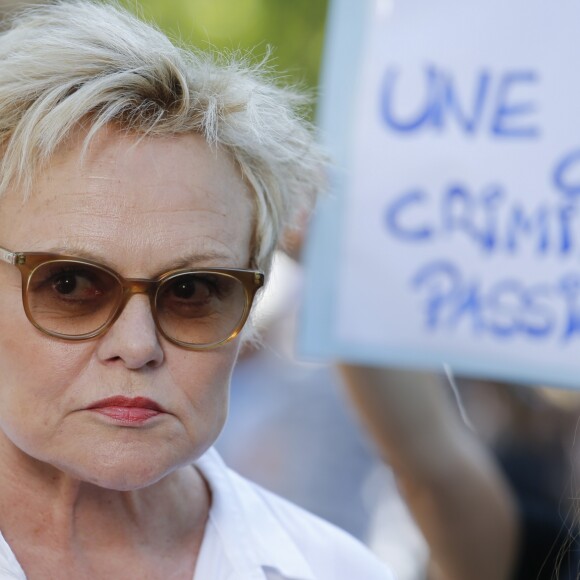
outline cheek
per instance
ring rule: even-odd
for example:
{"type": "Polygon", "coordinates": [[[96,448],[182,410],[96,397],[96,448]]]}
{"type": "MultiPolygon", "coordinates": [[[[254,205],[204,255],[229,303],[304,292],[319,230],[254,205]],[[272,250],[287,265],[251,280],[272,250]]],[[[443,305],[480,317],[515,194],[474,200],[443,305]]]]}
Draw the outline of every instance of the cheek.
{"type": "Polygon", "coordinates": [[[40,333],[27,319],[22,306],[20,283],[16,284],[14,280],[6,280],[3,276],[0,297],[0,398],[4,400],[7,395],[12,394],[34,398],[37,392],[41,394],[46,383],[51,383],[55,378],[57,383],[61,383],[62,376],[65,372],[66,365],[73,361],[64,354],[66,346],[40,333]]]}
{"type": "Polygon", "coordinates": [[[200,433],[202,429],[207,432],[207,436],[217,438],[225,421],[227,414],[230,381],[233,368],[237,359],[239,345],[237,340],[218,349],[202,352],[173,351],[167,358],[168,367],[171,371],[173,383],[179,386],[182,395],[187,401],[188,412],[183,414],[182,419],[188,431],[200,433]]]}
{"type": "Polygon", "coordinates": [[[68,389],[85,366],[88,357],[87,344],[70,345],[56,341],[39,333],[26,321],[21,325],[12,325],[9,332],[0,332],[0,367],[1,371],[0,390],[0,426],[6,431],[28,431],[32,436],[37,429],[45,429],[52,425],[55,429],[66,404],[68,389]]]}

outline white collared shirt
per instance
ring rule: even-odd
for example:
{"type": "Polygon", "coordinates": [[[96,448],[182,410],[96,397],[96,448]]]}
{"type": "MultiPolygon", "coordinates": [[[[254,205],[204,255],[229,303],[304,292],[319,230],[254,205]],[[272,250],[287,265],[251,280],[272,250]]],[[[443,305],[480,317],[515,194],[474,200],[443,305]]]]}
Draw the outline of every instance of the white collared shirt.
{"type": "Polygon", "coordinates": [[[215,450],[211,449],[195,463],[208,483],[212,492],[212,506],[196,569],[195,580],[393,580],[391,573],[368,549],[345,532],[236,474],[226,466],[215,450]]]}
{"type": "MultiPolygon", "coordinates": [[[[210,449],[195,464],[207,481],[212,493],[212,503],[193,580],[394,580],[389,570],[359,542],[341,530],[241,477],[228,468],[214,449],[210,449]]],[[[0,534],[0,580],[26,580],[25,574],[4,538],[0,534]]]]}

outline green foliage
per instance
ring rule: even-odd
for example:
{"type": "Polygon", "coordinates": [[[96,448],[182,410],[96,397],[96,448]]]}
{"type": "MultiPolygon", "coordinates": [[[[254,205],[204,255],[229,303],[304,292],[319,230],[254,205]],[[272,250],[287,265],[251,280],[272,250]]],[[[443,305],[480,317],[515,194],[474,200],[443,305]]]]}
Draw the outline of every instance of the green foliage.
{"type": "Polygon", "coordinates": [[[284,76],[284,82],[313,88],[317,87],[328,0],[132,0],[131,6],[138,9],[146,18],[153,20],[173,38],[179,38],[189,44],[205,49],[250,51],[256,60],[261,60],[271,46],[273,50],[270,64],[277,73],[284,76]]]}

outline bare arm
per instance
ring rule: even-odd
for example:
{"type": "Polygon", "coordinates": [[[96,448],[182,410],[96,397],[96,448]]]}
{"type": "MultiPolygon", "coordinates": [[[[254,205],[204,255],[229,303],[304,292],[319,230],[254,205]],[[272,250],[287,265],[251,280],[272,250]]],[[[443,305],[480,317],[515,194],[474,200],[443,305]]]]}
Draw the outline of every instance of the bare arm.
{"type": "Polygon", "coordinates": [[[353,402],[383,456],[392,466],[406,500],[431,549],[432,554],[445,580],[509,580],[517,551],[518,521],[514,498],[486,447],[464,426],[444,391],[437,376],[425,373],[347,365],[342,365],[340,369],[353,402]]]}

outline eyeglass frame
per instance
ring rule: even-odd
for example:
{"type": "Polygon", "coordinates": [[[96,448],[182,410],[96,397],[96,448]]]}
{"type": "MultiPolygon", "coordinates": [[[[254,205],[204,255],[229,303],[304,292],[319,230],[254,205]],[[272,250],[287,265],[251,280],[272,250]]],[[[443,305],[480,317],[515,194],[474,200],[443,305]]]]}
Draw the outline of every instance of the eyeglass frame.
{"type": "Polygon", "coordinates": [[[0,261],[16,266],[21,273],[22,285],[22,302],[26,316],[32,325],[44,334],[52,337],[75,342],[85,341],[104,335],[121,315],[131,297],[137,294],[147,294],[149,297],[151,312],[157,331],[168,341],[187,350],[200,351],[217,348],[229,342],[238,336],[247,321],[256,293],[264,285],[265,275],[260,270],[218,267],[186,268],[169,270],[152,279],[124,277],[111,268],[93,260],[47,252],[13,252],[0,246],[0,261]],[[93,332],[74,336],[58,333],[44,328],[35,320],[29,307],[28,288],[33,274],[40,266],[55,261],[82,264],[95,267],[113,276],[120,284],[122,291],[116,307],[111,310],[111,314],[103,324],[93,332]],[[159,290],[164,282],[176,276],[188,273],[222,274],[236,279],[243,285],[246,299],[244,309],[238,322],[228,337],[219,341],[205,345],[197,345],[181,341],[167,334],[159,321],[156,302],[159,290]]]}

